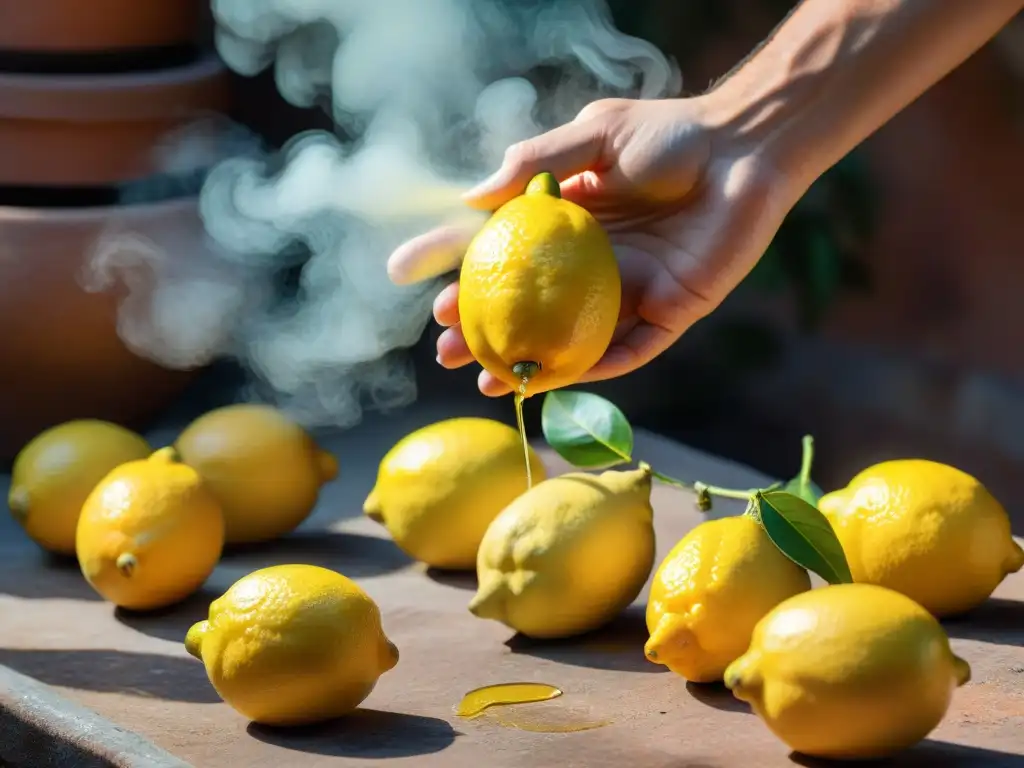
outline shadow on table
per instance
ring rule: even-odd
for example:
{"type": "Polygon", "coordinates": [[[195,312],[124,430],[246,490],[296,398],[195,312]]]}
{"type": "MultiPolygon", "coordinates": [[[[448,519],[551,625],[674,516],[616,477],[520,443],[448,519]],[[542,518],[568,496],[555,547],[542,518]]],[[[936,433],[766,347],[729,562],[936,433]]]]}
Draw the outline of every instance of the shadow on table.
{"type": "Polygon", "coordinates": [[[752,710],[748,704],[735,698],[731,691],[722,683],[695,683],[688,680],[685,685],[687,691],[694,699],[707,706],[724,711],[752,714],[752,710]]]}
{"type": "Polygon", "coordinates": [[[203,588],[178,604],[163,609],[141,612],[132,611],[122,608],[115,608],[114,617],[118,622],[134,630],[146,635],[168,641],[183,644],[189,628],[194,624],[208,618],[209,604],[221,595],[210,588],[203,588]]]}
{"type": "Polygon", "coordinates": [[[512,653],[528,655],[575,666],[619,671],[651,673],[666,672],[667,668],[648,661],[642,651],[648,638],[643,605],[633,605],[607,626],[582,636],[560,640],[537,640],[517,634],[504,643],[512,653]]]}
{"type": "Polygon", "coordinates": [[[148,653],[134,653],[110,650],[48,650],[0,648],[0,664],[52,686],[107,693],[118,693],[141,697],[196,703],[214,703],[220,700],[208,681],[203,665],[195,660],[148,653]]]}
{"type": "Polygon", "coordinates": [[[950,637],[968,639],[1000,645],[1024,647],[1024,602],[999,598],[991,598],[975,610],[960,617],[944,620],[943,625],[950,637]]]}
{"type": "Polygon", "coordinates": [[[262,742],[292,750],[327,756],[372,759],[393,759],[438,753],[452,744],[458,734],[448,722],[436,718],[377,710],[359,709],[351,715],[323,725],[298,728],[278,729],[252,723],[247,728],[249,735],[262,742]]]}
{"type": "Polygon", "coordinates": [[[100,596],[91,588],[82,575],[78,562],[74,557],[60,556],[40,551],[15,554],[14,558],[6,560],[0,573],[0,593],[22,598],[39,599],[101,600],[100,596]]]}
{"type": "Polygon", "coordinates": [[[225,551],[221,562],[234,566],[250,566],[253,570],[273,565],[298,563],[317,565],[335,570],[353,578],[375,576],[409,567],[413,561],[390,540],[356,533],[324,530],[320,531],[302,531],[278,540],[258,545],[233,546],[225,551]]]}
{"type": "MultiPolygon", "coordinates": [[[[233,548],[224,554],[221,564],[239,570],[238,578],[251,571],[274,565],[296,563],[316,565],[332,569],[354,578],[378,575],[407,567],[413,562],[390,541],[353,533],[324,531],[296,534],[268,544],[233,548]]],[[[189,628],[195,623],[208,618],[209,604],[225,591],[206,586],[182,602],[164,609],[142,612],[117,609],[114,615],[119,622],[139,632],[165,640],[182,643],[189,628]]]]}
{"type": "MultiPolygon", "coordinates": [[[[859,766],[866,768],[1021,768],[1024,764],[1024,755],[928,739],[905,752],[888,759],[871,761],[845,761],[841,764],[846,768],[855,768],[859,766]]],[[[793,752],[790,756],[791,761],[805,768],[835,768],[837,762],[808,757],[793,752]]]]}
{"type": "Polygon", "coordinates": [[[425,575],[431,580],[439,584],[463,590],[476,592],[478,585],[476,574],[474,571],[453,571],[434,568],[432,567],[424,569],[425,575]]]}

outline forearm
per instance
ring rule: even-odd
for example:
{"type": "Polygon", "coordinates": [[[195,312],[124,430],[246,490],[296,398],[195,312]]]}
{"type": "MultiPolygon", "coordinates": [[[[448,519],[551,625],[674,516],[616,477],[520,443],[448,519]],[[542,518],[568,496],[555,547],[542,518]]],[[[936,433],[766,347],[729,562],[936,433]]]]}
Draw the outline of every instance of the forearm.
{"type": "Polygon", "coordinates": [[[710,121],[739,151],[761,157],[792,181],[797,190],[805,188],[844,155],[992,38],[1024,5],[1024,0],[804,0],[761,48],[705,97],[710,121]]]}

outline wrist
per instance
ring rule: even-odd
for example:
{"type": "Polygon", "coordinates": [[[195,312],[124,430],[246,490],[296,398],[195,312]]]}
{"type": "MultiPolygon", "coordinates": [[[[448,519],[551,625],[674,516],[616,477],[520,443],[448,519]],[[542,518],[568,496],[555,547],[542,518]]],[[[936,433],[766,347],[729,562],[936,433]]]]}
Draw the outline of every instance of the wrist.
{"type": "Polygon", "coordinates": [[[710,137],[712,162],[728,168],[742,168],[742,174],[763,189],[768,190],[775,201],[787,209],[796,203],[817,177],[828,168],[816,165],[814,147],[805,146],[801,149],[794,146],[791,122],[799,119],[799,111],[804,107],[792,101],[783,103],[766,98],[771,87],[736,80],[698,97],[704,126],[710,137]]]}
{"type": "Polygon", "coordinates": [[[828,136],[806,130],[812,122],[830,78],[821,71],[806,76],[784,51],[770,50],[762,52],[752,61],[700,98],[705,102],[706,122],[715,142],[716,155],[749,158],[762,174],[770,177],[798,198],[830,165],[827,150],[828,136]]]}

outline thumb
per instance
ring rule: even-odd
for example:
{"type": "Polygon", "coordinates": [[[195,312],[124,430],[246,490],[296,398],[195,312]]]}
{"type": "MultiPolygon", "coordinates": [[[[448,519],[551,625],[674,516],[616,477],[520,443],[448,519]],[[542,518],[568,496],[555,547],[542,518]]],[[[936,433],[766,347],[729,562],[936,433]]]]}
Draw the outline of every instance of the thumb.
{"type": "Polygon", "coordinates": [[[513,145],[506,151],[502,166],[491,176],[463,195],[464,202],[476,209],[493,210],[514,197],[522,194],[531,179],[540,172],[550,172],[560,181],[594,168],[601,162],[606,134],[603,123],[596,119],[568,123],[536,137],[513,145]]]}

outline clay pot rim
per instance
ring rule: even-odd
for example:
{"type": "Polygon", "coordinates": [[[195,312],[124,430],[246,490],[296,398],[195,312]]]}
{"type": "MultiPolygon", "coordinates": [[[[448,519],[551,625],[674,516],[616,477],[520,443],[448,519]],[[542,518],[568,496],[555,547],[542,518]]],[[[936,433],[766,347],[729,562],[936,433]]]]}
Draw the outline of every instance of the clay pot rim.
{"type": "Polygon", "coordinates": [[[184,65],[146,71],[106,74],[71,75],[63,74],[0,74],[0,119],[16,119],[97,122],[164,118],[205,109],[218,112],[224,101],[223,92],[228,70],[216,52],[203,51],[195,60],[184,65]]]}
{"type": "Polygon", "coordinates": [[[126,223],[149,220],[158,217],[162,218],[170,214],[196,214],[198,209],[199,195],[190,195],[166,200],[142,203],[131,203],[79,208],[40,208],[9,206],[0,206],[0,227],[50,227],[66,224],[76,225],[87,224],[107,225],[113,220],[126,223]]]}

